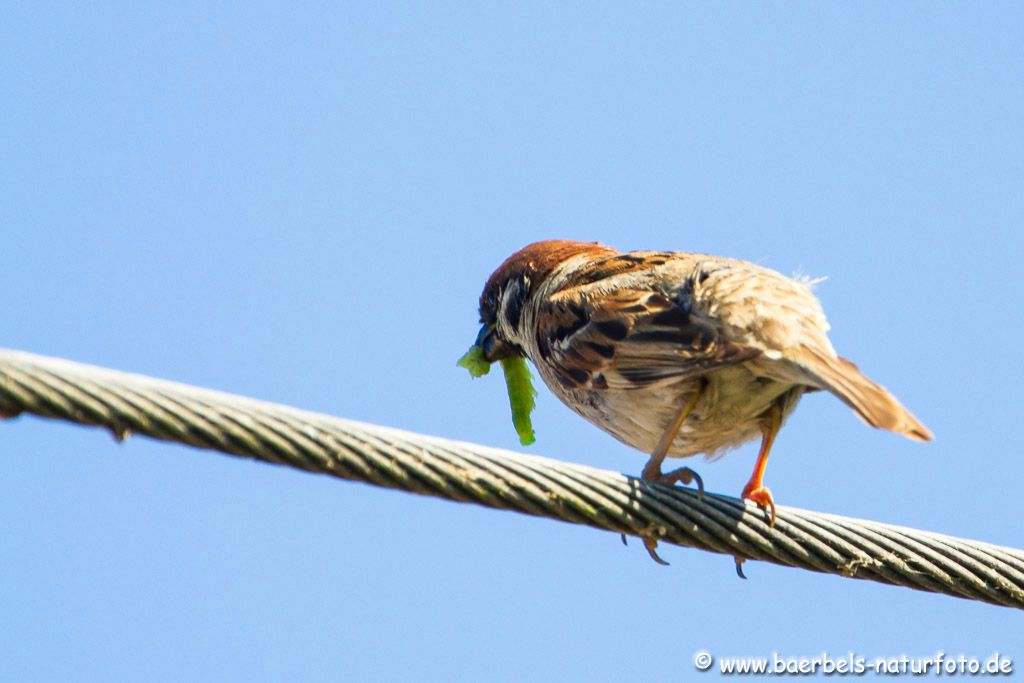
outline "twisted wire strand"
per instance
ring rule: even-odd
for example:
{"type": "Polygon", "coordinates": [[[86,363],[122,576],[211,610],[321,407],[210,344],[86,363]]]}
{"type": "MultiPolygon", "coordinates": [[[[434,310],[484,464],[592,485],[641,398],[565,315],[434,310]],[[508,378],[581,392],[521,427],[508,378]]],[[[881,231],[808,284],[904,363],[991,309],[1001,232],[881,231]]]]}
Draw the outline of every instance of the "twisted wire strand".
{"type": "Polygon", "coordinates": [[[1024,608],[1024,551],[920,530],[779,506],[775,528],[768,526],[765,512],[752,504],[726,496],[652,484],[614,472],[337,418],[187,385],[27,353],[0,349],[0,416],[11,417],[26,413],[107,428],[120,442],[133,433],[388,488],[540,516],[625,534],[649,536],[677,545],[1018,608],[1024,608]]]}

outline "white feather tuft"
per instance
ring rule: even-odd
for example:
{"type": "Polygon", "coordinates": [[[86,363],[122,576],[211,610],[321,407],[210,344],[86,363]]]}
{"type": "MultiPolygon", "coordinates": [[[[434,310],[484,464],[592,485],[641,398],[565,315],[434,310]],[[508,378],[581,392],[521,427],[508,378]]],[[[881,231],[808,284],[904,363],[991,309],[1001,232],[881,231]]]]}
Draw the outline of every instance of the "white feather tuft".
{"type": "Polygon", "coordinates": [[[820,276],[816,277],[796,270],[792,276],[792,279],[808,288],[808,289],[813,291],[817,285],[827,280],[829,276],[820,276]]]}

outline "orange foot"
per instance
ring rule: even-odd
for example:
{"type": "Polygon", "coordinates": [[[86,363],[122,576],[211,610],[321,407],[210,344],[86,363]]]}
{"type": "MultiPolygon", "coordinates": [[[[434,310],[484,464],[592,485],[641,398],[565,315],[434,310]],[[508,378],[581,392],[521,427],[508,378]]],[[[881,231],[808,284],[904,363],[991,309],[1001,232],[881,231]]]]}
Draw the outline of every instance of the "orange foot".
{"type": "Polygon", "coordinates": [[[770,526],[774,526],[776,518],[776,507],[770,489],[764,486],[752,486],[752,483],[748,483],[740,496],[744,499],[749,500],[768,509],[770,513],[770,526]]]}

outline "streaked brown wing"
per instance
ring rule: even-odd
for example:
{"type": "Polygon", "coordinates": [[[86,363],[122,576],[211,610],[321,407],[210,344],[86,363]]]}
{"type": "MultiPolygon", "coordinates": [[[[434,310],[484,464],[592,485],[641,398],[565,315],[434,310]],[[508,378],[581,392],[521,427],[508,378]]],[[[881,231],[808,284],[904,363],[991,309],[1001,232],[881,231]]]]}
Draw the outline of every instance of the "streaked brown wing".
{"type": "Polygon", "coordinates": [[[760,350],[724,339],[712,325],[691,310],[685,296],[672,298],[649,290],[621,290],[612,295],[588,296],[588,290],[575,290],[561,293],[543,305],[537,332],[538,348],[543,360],[550,362],[559,381],[568,388],[586,387],[599,390],[610,388],[640,388],[655,383],[699,376],[714,368],[743,362],[760,354],[760,350]]]}

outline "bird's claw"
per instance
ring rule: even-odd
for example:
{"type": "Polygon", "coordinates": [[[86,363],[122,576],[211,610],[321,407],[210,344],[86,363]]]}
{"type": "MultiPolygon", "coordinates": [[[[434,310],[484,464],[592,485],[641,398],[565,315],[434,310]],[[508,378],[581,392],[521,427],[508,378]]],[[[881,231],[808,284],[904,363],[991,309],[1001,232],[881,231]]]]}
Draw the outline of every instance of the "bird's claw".
{"type": "MultiPolygon", "coordinates": [[[[658,554],[656,550],[658,542],[655,538],[647,536],[640,536],[645,548],[652,559],[657,563],[664,566],[669,566],[670,563],[662,559],[658,554]]],[[[627,537],[625,533],[619,534],[623,544],[624,545],[628,546],[627,537]]]]}
{"type": "Polygon", "coordinates": [[[749,484],[744,489],[741,496],[743,499],[751,501],[766,508],[770,515],[769,526],[774,527],[776,519],[776,508],[771,491],[767,487],[761,486],[754,487],[749,484]]]}
{"type": "Polygon", "coordinates": [[[658,554],[656,550],[658,543],[656,539],[649,537],[642,537],[643,544],[652,559],[657,563],[664,566],[669,566],[670,563],[662,559],[658,554]]]}
{"type": "MultiPolygon", "coordinates": [[[[677,483],[689,485],[695,481],[697,486],[698,499],[703,500],[704,494],[704,486],[701,476],[689,467],[681,467],[666,473],[660,472],[660,462],[652,467],[650,462],[642,473],[642,480],[672,487],[677,483]]],[[[656,550],[658,542],[655,538],[641,535],[645,548],[652,559],[660,565],[668,566],[670,563],[662,559],[658,554],[656,550]]],[[[620,534],[623,544],[627,546],[627,539],[625,534],[620,534]]]]}
{"type": "Polygon", "coordinates": [[[702,479],[698,473],[689,467],[681,467],[666,473],[657,472],[649,474],[645,472],[643,478],[648,481],[650,481],[667,486],[674,486],[677,482],[687,486],[696,481],[699,499],[703,501],[704,493],[704,485],[702,479]]]}

